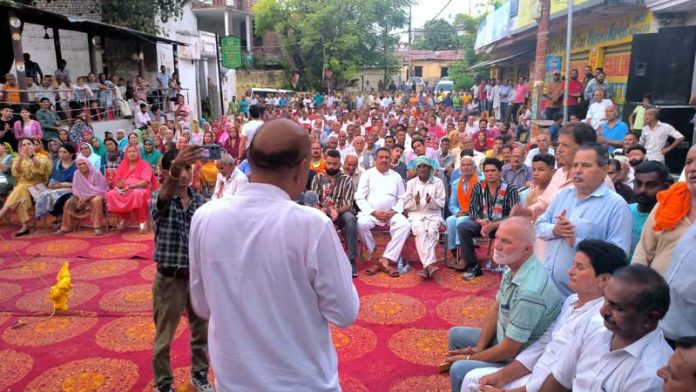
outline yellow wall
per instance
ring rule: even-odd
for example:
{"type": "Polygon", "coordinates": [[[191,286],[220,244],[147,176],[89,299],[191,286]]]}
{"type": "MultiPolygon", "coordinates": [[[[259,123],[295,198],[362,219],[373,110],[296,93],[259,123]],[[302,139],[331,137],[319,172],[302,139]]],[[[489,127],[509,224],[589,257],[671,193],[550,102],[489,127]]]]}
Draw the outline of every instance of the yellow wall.
{"type": "Polygon", "coordinates": [[[423,71],[422,76],[425,81],[435,83],[441,79],[441,67],[450,67],[455,61],[444,61],[428,60],[426,61],[412,61],[412,67],[421,66],[423,67],[423,71]]]}
{"type": "Polygon", "coordinates": [[[247,71],[239,69],[236,73],[236,93],[239,98],[248,90],[253,87],[260,88],[284,88],[284,85],[289,81],[289,77],[285,71],[247,71]]]}
{"type": "MultiPolygon", "coordinates": [[[[578,29],[573,31],[573,38],[571,58],[571,68],[577,68],[582,75],[582,69],[586,64],[594,67],[604,67],[607,75],[607,81],[613,85],[615,95],[614,102],[620,104],[624,102],[625,92],[628,75],[632,39],[634,34],[648,33],[652,31],[653,16],[652,12],[637,14],[631,14],[608,19],[599,19],[596,24],[578,29]]],[[[562,56],[564,64],[561,69],[565,69],[565,33],[550,37],[547,55],[562,56]]]]}

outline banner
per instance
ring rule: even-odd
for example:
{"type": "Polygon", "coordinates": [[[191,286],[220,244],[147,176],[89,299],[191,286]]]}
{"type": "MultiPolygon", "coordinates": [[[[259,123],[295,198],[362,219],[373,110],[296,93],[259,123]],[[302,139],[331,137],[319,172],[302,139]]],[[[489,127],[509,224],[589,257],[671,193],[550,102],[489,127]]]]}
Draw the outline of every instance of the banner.
{"type": "MultiPolygon", "coordinates": [[[[541,5],[539,0],[519,0],[518,13],[512,25],[512,30],[523,30],[530,27],[536,23],[535,17],[540,17],[540,9],[541,5]]],[[[550,0],[550,20],[560,15],[553,15],[567,11],[568,0],[550,0]]],[[[574,0],[574,6],[577,7],[592,0],[574,0]]]]}
{"type": "Polygon", "coordinates": [[[488,14],[479,26],[475,43],[475,49],[477,50],[501,39],[509,34],[510,30],[510,2],[506,1],[501,6],[501,7],[488,14]]]}

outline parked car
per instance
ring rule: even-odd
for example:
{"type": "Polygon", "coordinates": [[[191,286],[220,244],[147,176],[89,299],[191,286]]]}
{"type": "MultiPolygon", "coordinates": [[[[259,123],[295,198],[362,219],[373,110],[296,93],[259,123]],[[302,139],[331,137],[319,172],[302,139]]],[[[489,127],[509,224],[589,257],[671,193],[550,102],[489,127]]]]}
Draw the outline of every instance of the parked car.
{"type": "Polygon", "coordinates": [[[454,89],[454,85],[453,81],[449,80],[440,80],[435,87],[435,88],[434,92],[438,94],[443,91],[448,93],[452,93],[454,89]]]}

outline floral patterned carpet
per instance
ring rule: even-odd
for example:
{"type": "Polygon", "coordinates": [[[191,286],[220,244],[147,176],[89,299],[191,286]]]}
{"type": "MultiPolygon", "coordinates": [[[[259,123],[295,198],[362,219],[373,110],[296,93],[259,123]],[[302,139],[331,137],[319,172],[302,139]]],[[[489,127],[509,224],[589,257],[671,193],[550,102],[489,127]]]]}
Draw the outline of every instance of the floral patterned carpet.
{"type": "MultiPolygon", "coordinates": [[[[111,232],[97,239],[88,230],[56,237],[44,230],[16,240],[10,235],[18,227],[5,225],[0,228],[0,391],[151,391],[153,377],[150,362],[154,330],[151,314],[151,285],[155,272],[154,263],[150,260],[153,244],[151,235],[140,235],[134,230],[111,232]],[[56,274],[64,261],[69,261],[73,284],[69,302],[70,309],[50,317],[52,308],[47,296],[49,286],[55,283],[56,274]],[[24,325],[13,329],[18,322],[24,325]]],[[[466,282],[451,270],[441,267],[433,281],[423,281],[416,273],[421,264],[413,261],[411,271],[399,278],[391,278],[384,274],[365,276],[362,272],[354,281],[361,297],[361,307],[358,322],[344,330],[333,328],[333,338],[339,357],[340,381],[344,391],[449,391],[448,375],[439,375],[436,366],[445,357],[447,329],[455,325],[479,326],[494,297],[500,275],[488,273],[472,282],[466,282]]],[[[188,382],[189,355],[186,322],[183,317],[171,350],[177,391],[193,391],[188,382]]],[[[410,250],[410,258],[417,258],[415,249],[410,250]]],[[[411,238],[407,246],[414,246],[411,238]]]]}

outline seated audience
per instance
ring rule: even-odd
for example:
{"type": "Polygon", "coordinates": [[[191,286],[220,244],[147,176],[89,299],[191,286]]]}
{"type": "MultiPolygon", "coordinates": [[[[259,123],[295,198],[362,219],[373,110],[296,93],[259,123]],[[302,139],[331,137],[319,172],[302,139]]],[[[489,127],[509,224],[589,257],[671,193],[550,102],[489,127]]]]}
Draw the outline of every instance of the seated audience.
{"type": "Polygon", "coordinates": [[[464,270],[466,266],[463,259],[457,257],[456,249],[460,244],[457,229],[457,225],[462,222],[469,219],[469,211],[472,193],[475,186],[478,182],[478,177],[476,171],[476,167],[474,158],[464,155],[460,161],[460,169],[461,177],[454,180],[451,184],[451,194],[449,200],[449,210],[451,215],[446,218],[447,235],[448,241],[447,246],[453,257],[451,261],[448,259],[447,267],[459,270],[464,270]]]}
{"type": "Polygon", "coordinates": [[[630,261],[641,237],[647,218],[657,203],[657,194],[669,188],[672,183],[668,168],[662,163],[655,161],[645,161],[635,167],[633,190],[635,195],[635,203],[629,205],[632,217],[632,229],[631,250],[629,256],[630,261]]]}
{"type": "Polygon", "coordinates": [[[542,153],[534,156],[532,160],[532,164],[531,168],[532,172],[532,186],[520,191],[520,205],[527,207],[534,204],[543,193],[548,186],[555,172],[555,160],[554,155],[542,153]]]}
{"type": "Polygon", "coordinates": [[[74,175],[72,183],[72,195],[65,204],[61,228],[55,232],[58,234],[67,233],[75,230],[76,225],[87,216],[91,216],[95,236],[101,236],[103,233],[104,217],[104,208],[103,203],[104,197],[109,188],[106,178],[83,157],[79,157],[76,162],[77,170],[74,175]]]}
{"type": "Polygon", "coordinates": [[[80,155],[88,160],[88,161],[95,169],[99,170],[102,166],[101,158],[98,154],[94,153],[92,145],[88,142],[84,141],[79,145],[80,149],[80,155]]]}
{"type": "Polygon", "coordinates": [[[502,173],[502,177],[506,182],[515,186],[519,190],[527,186],[532,181],[532,169],[524,164],[524,151],[519,148],[514,148],[511,153],[510,163],[503,164],[502,173]]]}
{"type": "Polygon", "coordinates": [[[644,266],[633,265],[616,270],[604,289],[605,304],[600,309],[601,318],[593,318],[576,332],[575,336],[564,348],[555,362],[549,375],[540,390],[544,392],[567,391],[661,391],[664,382],[657,375],[657,371],[667,362],[672,350],[665,340],[662,332],[658,326],[659,321],[665,316],[670,304],[669,287],[663,278],[653,270],[644,266]]]}
{"type": "Polygon", "coordinates": [[[554,150],[551,146],[551,141],[550,137],[548,133],[542,130],[536,137],[536,147],[532,148],[527,154],[525,162],[525,165],[531,168],[534,156],[541,154],[548,154],[554,157],[554,150]]]}
{"type": "Polygon", "coordinates": [[[309,164],[310,170],[316,173],[325,173],[325,162],[323,156],[321,143],[317,142],[313,142],[311,145],[311,158],[309,164]]]}
{"type": "Polygon", "coordinates": [[[355,199],[360,211],[358,215],[358,228],[361,241],[367,248],[367,254],[364,261],[371,262],[375,246],[375,242],[371,231],[376,225],[389,227],[391,239],[381,257],[365,271],[366,275],[374,275],[381,270],[393,277],[399,277],[400,273],[391,263],[397,262],[405,242],[408,238],[410,227],[408,220],[403,216],[405,188],[402,178],[389,168],[390,151],[384,148],[379,148],[376,154],[376,166],[366,171],[361,175],[358,188],[355,194],[355,199]]]}
{"type": "Polygon", "coordinates": [[[341,153],[334,149],[328,149],[325,155],[325,173],[316,173],[311,184],[311,190],[319,197],[316,207],[329,217],[336,226],[340,227],[345,235],[349,261],[351,265],[353,277],[357,277],[358,271],[355,261],[357,257],[357,239],[358,235],[357,222],[353,209],[354,190],[351,178],[340,171],[341,165],[341,153]]]}
{"type": "Polygon", "coordinates": [[[612,181],[614,185],[615,191],[617,193],[629,204],[634,202],[634,196],[633,191],[630,186],[624,183],[624,178],[623,174],[622,165],[620,161],[616,159],[610,159],[608,165],[608,169],[607,174],[612,181]]]}
{"type": "Polygon", "coordinates": [[[399,144],[395,144],[391,149],[391,160],[390,164],[391,170],[396,171],[402,178],[405,182],[408,178],[408,170],[406,165],[401,158],[404,156],[404,147],[399,144]]]}
{"type": "Polygon", "coordinates": [[[417,273],[425,279],[430,279],[437,270],[436,248],[439,240],[439,228],[442,221],[442,212],[445,205],[446,195],[444,184],[440,178],[434,177],[433,161],[427,157],[419,156],[414,160],[417,176],[407,182],[404,203],[413,234],[415,238],[416,247],[423,269],[417,273]]]}
{"type": "Polygon", "coordinates": [[[578,244],[574,261],[569,270],[569,286],[575,293],[568,297],[563,304],[561,312],[552,326],[548,328],[541,338],[522,351],[514,360],[502,368],[479,368],[468,373],[462,386],[464,391],[479,388],[493,392],[529,392],[538,391],[551,371],[556,359],[563,353],[563,349],[576,335],[578,329],[583,327],[592,317],[598,317],[600,309],[604,304],[603,290],[614,271],[627,265],[628,261],[623,250],[610,243],[597,240],[584,240],[578,244]]]}
{"type": "Polygon", "coordinates": [[[143,159],[149,163],[152,169],[157,176],[160,170],[160,164],[162,157],[162,153],[155,148],[155,142],[152,138],[148,138],[143,141],[143,147],[141,150],[141,155],[143,159]]]}
{"type": "Polygon", "coordinates": [[[148,212],[148,206],[151,190],[154,185],[153,180],[154,176],[151,166],[140,157],[138,148],[129,145],[126,149],[126,158],[119,166],[114,175],[114,181],[115,187],[107,192],[106,196],[108,211],[117,215],[120,219],[118,226],[119,229],[124,229],[127,224],[127,220],[134,211],[138,221],[141,234],[147,232],[148,212]]]}
{"type": "Polygon", "coordinates": [[[664,276],[668,269],[674,247],[678,241],[696,220],[696,168],[696,146],[692,146],[687,153],[685,169],[687,182],[677,182],[668,189],[657,194],[657,203],[648,217],[632,258],[632,263],[646,265],[654,269],[659,273],[664,276]]]}
{"type": "Polygon", "coordinates": [[[518,192],[515,186],[502,180],[501,175],[502,163],[494,158],[486,158],[483,163],[484,180],[476,184],[473,189],[470,202],[469,213],[470,219],[457,224],[457,229],[460,241],[460,257],[466,266],[466,270],[463,275],[464,279],[471,280],[483,274],[475,253],[474,238],[481,237],[494,237],[497,229],[503,219],[509,216],[512,207],[518,203],[518,192]]]}
{"type": "Polygon", "coordinates": [[[33,141],[28,138],[21,138],[19,144],[19,149],[18,156],[14,161],[12,165],[12,174],[15,179],[15,184],[12,191],[7,198],[4,205],[0,211],[0,218],[4,217],[9,211],[16,211],[22,226],[13,236],[17,237],[29,234],[29,230],[28,223],[30,219],[28,211],[32,206],[32,192],[37,193],[48,183],[51,171],[51,161],[46,157],[35,153],[35,147],[33,141]]]}
{"type": "Polygon", "coordinates": [[[664,392],[687,392],[696,390],[696,336],[682,337],[675,342],[676,349],[665,366],[659,369],[657,375],[664,381],[664,392]]]}
{"type": "Polygon", "coordinates": [[[561,299],[547,272],[534,255],[533,246],[535,235],[533,224],[525,217],[512,217],[502,221],[496,235],[494,261],[506,267],[495,300],[488,311],[482,328],[458,327],[451,328],[448,334],[448,351],[447,363],[451,363],[450,376],[452,391],[460,391],[464,379],[471,370],[483,367],[501,367],[540,338],[561,312],[561,299]]]}
{"type": "Polygon", "coordinates": [[[41,141],[43,135],[43,131],[39,122],[31,118],[31,114],[30,110],[26,107],[22,107],[20,111],[20,119],[16,121],[13,128],[15,137],[18,139],[25,137],[41,141]]]}
{"type": "Polygon", "coordinates": [[[242,171],[237,168],[236,159],[229,154],[225,153],[219,160],[215,161],[218,172],[214,189],[212,196],[213,199],[219,199],[234,196],[242,185],[249,182],[247,176],[242,171]]]}
{"type": "Polygon", "coordinates": [[[0,197],[3,198],[9,194],[13,188],[14,184],[14,177],[12,173],[12,164],[17,155],[13,150],[9,142],[0,143],[0,197]]]}
{"type": "Polygon", "coordinates": [[[70,196],[73,178],[76,169],[75,160],[76,156],[74,148],[67,144],[60,147],[59,152],[60,159],[54,162],[47,189],[44,190],[34,196],[35,202],[35,214],[36,218],[40,218],[49,213],[59,219],[62,216],[64,204],[70,196]]]}

